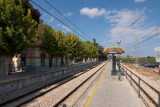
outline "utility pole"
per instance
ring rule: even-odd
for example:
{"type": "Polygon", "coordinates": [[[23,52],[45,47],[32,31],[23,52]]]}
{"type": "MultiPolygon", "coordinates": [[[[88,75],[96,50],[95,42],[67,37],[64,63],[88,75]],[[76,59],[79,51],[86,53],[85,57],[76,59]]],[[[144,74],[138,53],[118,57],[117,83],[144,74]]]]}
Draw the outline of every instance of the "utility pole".
{"type": "MultiPolygon", "coordinates": [[[[119,48],[120,46],[121,40],[118,40],[117,42],[119,48]]],[[[119,54],[119,58],[121,61],[121,54],[119,54]]]]}
{"type": "Polygon", "coordinates": [[[136,69],[138,69],[138,37],[136,35],[136,60],[137,66],[136,64],[136,69]]]}

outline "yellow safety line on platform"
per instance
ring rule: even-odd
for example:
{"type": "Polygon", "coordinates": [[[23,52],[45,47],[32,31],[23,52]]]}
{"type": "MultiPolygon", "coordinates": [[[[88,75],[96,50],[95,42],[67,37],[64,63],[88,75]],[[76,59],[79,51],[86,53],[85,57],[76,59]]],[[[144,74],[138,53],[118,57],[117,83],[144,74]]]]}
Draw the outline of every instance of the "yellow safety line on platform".
{"type": "MultiPolygon", "coordinates": [[[[91,100],[97,89],[100,83],[107,71],[107,69],[103,74],[95,88],[90,97],[85,105],[85,107],[89,107],[88,106],[91,100]]],[[[108,66],[107,65],[107,67],[108,67],[108,66]]]]}

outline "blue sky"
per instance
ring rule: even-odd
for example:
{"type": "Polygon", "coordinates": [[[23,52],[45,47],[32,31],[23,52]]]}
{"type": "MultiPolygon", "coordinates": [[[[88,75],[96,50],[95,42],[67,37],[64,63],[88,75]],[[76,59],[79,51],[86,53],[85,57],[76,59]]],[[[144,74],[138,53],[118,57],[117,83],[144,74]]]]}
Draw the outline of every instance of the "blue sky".
{"type": "MultiPolygon", "coordinates": [[[[144,36],[155,29],[156,28],[160,25],[160,13],[159,15],[160,7],[160,0],[47,0],[48,2],[54,6],[60,11],[70,20],[76,25],[86,34],[90,37],[90,38],[86,37],[88,40],[92,41],[91,38],[92,38],[96,38],[97,42],[106,48],[107,47],[117,46],[116,40],[122,40],[121,47],[125,49],[130,48],[126,52],[123,56],[129,55],[134,56],[135,56],[135,47],[131,46],[135,45],[136,37],[136,35],[139,41],[139,42],[144,40],[158,33],[160,33],[160,29],[158,29],[149,35],[145,37],[144,36]],[[134,25],[130,26],[137,18],[141,17],[134,25]]],[[[139,45],[139,55],[140,57],[145,56],[154,56],[154,48],[156,47],[160,47],[160,37],[158,34],[157,36],[139,45]]],[[[34,8],[36,8],[40,10],[41,16],[45,23],[52,26],[55,29],[60,29],[66,33],[69,32],[73,32],[73,31],[59,22],[57,20],[46,13],[38,7],[33,4],[34,8]]],[[[32,0],[48,11],[54,15],[65,23],[78,32],[83,35],[80,31],[71,24],[64,18],[60,15],[51,7],[43,0],[32,0]]],[[[85,40],[81,37],[80,38],[81,40],[85,40]]]]}

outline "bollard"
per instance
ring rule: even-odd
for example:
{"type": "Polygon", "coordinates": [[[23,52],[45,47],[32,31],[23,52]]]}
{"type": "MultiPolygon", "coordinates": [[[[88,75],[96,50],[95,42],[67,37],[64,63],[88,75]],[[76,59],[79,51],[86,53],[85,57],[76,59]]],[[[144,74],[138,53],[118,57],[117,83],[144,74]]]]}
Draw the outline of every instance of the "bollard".
{"type": "Polygon", "coordinates": [[[126,71],[126,79],[128,79],[127,76],[127,68],[126,71]]]}
{"type": "Polygon", "coordinates": [[[140,78],[138,76],[138,96],[140,99],[140,78]]]}
{"type": "Polygon", "coordinates": [[[118,74],[118,78],[121,82],[121,73],[120,66],[121,68],[120,63],[121,62],[120,60],[118,66],[119,70],[118,74]]]}
{"type": "Polygon", "coordinates": [[[130,80],[130,85],[132,85],[132,72],[130,72],[130,77],[131,75],[130,80]]]}
{"type": "Polygon", "coordinates": [[[66,103],[65,105],[64,103],[62,107],[67,107],[66,103]]]}

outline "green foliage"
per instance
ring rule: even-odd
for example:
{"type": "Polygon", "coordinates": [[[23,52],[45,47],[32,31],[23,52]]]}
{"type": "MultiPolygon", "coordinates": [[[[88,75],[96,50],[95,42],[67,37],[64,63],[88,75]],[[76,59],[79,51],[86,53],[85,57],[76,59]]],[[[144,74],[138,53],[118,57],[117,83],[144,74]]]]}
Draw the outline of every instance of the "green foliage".
{"type": "Polygon", "coordinates": [[[99,54],[97,48],[91,42],[87,41],[80,41],[78,36],[75,35],[70,33],[67,34],[65,38],[64,34],[61,30],[57,30],[56,34],[55,31],[49,26],[45,25],[43,29],[42,45],[42,49],[44,50],[51,55],[57,56],[60,57],[67,56],[71,58],[71,59],[78,58],[85,58],[83,57],[89,58],[87,57],[93,58],[98,57],[99,54]]]}
{"type": "MultiPolygon", "coordinates": [[[[36,21],[37,21],[38,24],[40,21],[40,15],[41,15],[39,11],[37,10],[39,9],[34,9],[32,5],[32,4],[29,3],[29,0],[22,0],[22,4],[25,11],[25,14],[26,16],[29,8],[31,11],[32,18],[36,21]]],[[[16,3],[16,5],[19,5],[20,4],[19,0],[14,0],[16,3]]]]}
{"type": "Polygon", "coordinates": [[[78,57],[76,58],[81,59],[85,57],[86,57],[86,53],[84,44],[86,43],[83,41],[79,41],[79,50],[78,57]]]}
{"type": "Polygon", "coordinates": [[[62,57],[67,55],[67,47],[68,47],[66,42],[65,41],[65,36],[63,32],[62,34],[62,31],[58,29],[57,32],[56,36],[57,46],[57,52],[56,56],[62,57]]]}
{"type": "Polygon", "coordinates": [[[22,53],[26,48],[26,51],[31,44],[32,40],[33,41],[41,44],[41,48],[49,54],[53,56],[63,57],[64,56],[68,56],[71,58],[82,58],[87,57],[94,58],[99,56],[100,52],[104,51],[103,50],[103,47],[96,43],[96,40],[92,43],[88,41],[80,41],[78,36],[74,34],[68,33],[66,37],[65,37],[64,33],[60,30],[55,31],[51,26],[45,25],[43,24],[43,20],[39,20],[40,14],[38,10],[33,8],[33,7],[29,2],[28,0],[0,0],[0,54],[3,55],[12,56],[16,54],[22,53]]]}
{"type": "MultiPolygon", "coordinates": [[[[156,61],[155,57],[146,57],[148,58],[142,57],[144,58],[138,58],[138,63],[156,63],[156,61]]],[[[122,62],[129,63],[135,63],[136,62],[136,58],[131,58],[128,56],[124,58],[123,56],[120,60],[120,58],[117,58],[117,61],[122,60],[122,62]]]]}
{"type": "Polygon", "coordinates": [[[94,46],[96,47],[99,53],[103,53],[104,48],[97,43],[95,38],[94,37],[93,42],[94,46]]]}
{"type": "Polygon", "coordinates": [[[94,45],[94,44],[88,41],[87,41],[85,42],[84,43],[84,48],[85,46],[84,53],[85,53],[84,56],[85,57],[95,58],[99,56],[99,54],[97,49],[94,45]]]}
{"type": "Polygon", "coordinates": [[[68,33],[65,39],[68,47],[67,46],[68,51],[67,49],[68,53],[68,55],[71,59],[74,58],[78,57],[81,53],[83,49],[81,42],[79,41],[79,37],[73,34],[71,36],[71,33],[68,33]]]}
{"type": "Polygon", "coordinates": [[[43,21],[44,20],[40,19],[40,23],[38,25],[35,36],[34,40],[36,43],[40,43],[41,45],[42,41],[42,38],[44,26],[43,21]]]}
{"type": "Polygon", "coordinates": [[[119,62],[120,59],[122,62],[129,63],[135,63],[136,59],[137,58],[132,58],[128,57],[124,58],[123,57],[121,58],[117,58],[117,62],[119,62]]]}
{"type": "Polygon", "coordinates": [[[107,60],[107,55],[106,55],[103,53],[104,49],[101,45],[97,43],[95,38],[94,37],[93,42],[94,46],[97,48],[99,56],[98,54],[98,58],[101,60],[107,60]]]}
{"type": "Polygon", "coordinates": [[[54,29],[51,28],[53,27],[46,25],[44,25],[42,39],[41,47],[42,49],[43,50],[50,54],[51,55],[57,55],[57,44],[56,37],[56,33],[54,29]]]}
{"type": "Polygon", "coordinates": [[[20,5],[16,5],[14,1],[15,0],[0,0],[0,52],[2,55],[6,55],[11,56],[15,54],[21,53],[23,50],[28,48],[30,43],[34,36],[35,27],[36,23],[32,18],[30,9],[27,10],[27,14],[25,16],[25,11],[23,7],[21,0],[19,4],[20,5]]]}

